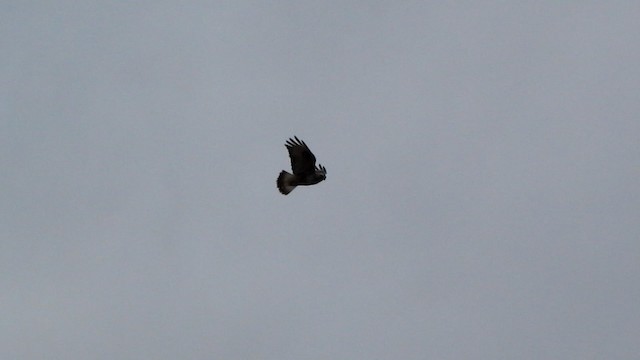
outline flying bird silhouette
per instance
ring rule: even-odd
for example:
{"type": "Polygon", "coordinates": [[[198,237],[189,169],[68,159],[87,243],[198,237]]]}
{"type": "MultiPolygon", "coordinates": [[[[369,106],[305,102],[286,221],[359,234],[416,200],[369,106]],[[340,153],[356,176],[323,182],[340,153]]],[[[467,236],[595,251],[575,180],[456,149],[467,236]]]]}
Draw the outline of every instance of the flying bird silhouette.
{"type": "Polygon", "coordinates": [[[286,141],[285,146],[288,150],[291,161],[293,175],[283,170],[279,175],[277,179],[277,186],[279,190],[283,195],[287,195],[297,186],[314,185],[326,179],[326,168],[320,164],[316,166],[316,159],[314,155],[310,150],[304,141],[299,140],[295,135],[294,138],[286,141]]]}

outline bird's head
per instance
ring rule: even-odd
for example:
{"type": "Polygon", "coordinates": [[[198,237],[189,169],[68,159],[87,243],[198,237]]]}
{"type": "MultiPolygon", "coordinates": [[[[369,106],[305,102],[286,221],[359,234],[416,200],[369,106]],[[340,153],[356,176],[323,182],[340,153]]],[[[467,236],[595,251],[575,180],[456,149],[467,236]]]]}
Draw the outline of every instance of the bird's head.
{"type": "Polygon", "coordinates": [[[320,164],[317,166],[316,167],[315,176],[318,181],[319,182],[325,180],[327,172],[325,167],[320,164]]]}

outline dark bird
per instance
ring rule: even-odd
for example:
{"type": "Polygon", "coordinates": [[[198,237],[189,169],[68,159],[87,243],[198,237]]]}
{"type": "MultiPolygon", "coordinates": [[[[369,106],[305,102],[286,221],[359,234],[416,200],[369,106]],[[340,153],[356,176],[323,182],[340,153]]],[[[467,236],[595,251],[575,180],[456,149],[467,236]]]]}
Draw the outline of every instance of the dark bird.
{"type": "Polygon", "coordinates": [[[295,136],[287,141],[285,147],[288,149],[293,175],[283,170],[279,175],[277,179],[277,186],[280,192],[285,195],[289,194],[296,186],[309,185],[314,185],[326,179],[326,168],[320,164],[316,166],[316,158],[305,143],[295,136]]]}

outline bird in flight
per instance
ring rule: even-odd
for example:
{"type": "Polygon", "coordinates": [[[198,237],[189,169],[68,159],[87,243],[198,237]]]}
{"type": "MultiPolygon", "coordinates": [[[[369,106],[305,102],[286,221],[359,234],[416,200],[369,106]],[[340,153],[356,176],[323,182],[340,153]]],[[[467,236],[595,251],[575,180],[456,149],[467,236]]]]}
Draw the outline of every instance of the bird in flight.
{"type": "Polygon", "coordinates": [[[294,138],[286,141],[285,146],[288,149],[293,175],[283,170],[279,175],[277,179],[277,186],[280,192],[284,195],[289,194],[296,186],[313,185],[318,183],[326,179],[326,168],[320,164],[316,166],[316,159],[314,155],[310,150],[304,141],[299,140],[295,135],[294,138]]]}

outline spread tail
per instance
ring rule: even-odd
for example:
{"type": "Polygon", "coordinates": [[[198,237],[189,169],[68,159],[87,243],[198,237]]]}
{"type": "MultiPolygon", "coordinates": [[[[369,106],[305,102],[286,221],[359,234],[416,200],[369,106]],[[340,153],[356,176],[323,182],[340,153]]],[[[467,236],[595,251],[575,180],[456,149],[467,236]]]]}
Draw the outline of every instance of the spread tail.
{"type": "Polygon", "coordinates": [[[280,192],[284,195],[286,195],[290,193],[296,186],[297,185],[294,185],[295,176],[285,171],[282,171],[279,175],[277,179],[277,186],[280,192]]]}

